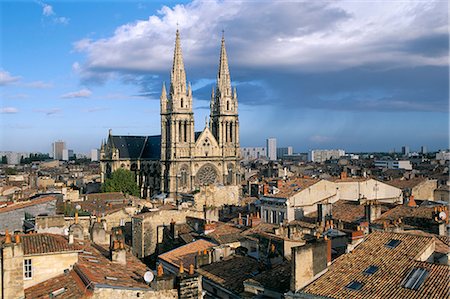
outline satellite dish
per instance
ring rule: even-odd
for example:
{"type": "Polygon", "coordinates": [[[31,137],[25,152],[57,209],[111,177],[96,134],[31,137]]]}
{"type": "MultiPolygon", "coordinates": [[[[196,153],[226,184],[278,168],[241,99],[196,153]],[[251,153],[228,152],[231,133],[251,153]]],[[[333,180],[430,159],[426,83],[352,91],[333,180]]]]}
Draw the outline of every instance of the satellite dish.
{"type": "Polygon", "coordinates": [[[149,271],[147,271],[144,275],[144,277],[143,277],[146,283],[148,284],[154,279],[154,275],[153,272],[149,271]]]}
{"type": "Polygon", "coordinates": [[[76,205],[75,209],[76,208],[78,210],[82,209],[81,208],[81,206],[80,205],[76,205]]]}
{"type": "Polygon", "coordinates": [[[439,217],[441,220],[445,220],[447,217],[446,213],[442,211],[442,212],[439,213],[439,217]]]}

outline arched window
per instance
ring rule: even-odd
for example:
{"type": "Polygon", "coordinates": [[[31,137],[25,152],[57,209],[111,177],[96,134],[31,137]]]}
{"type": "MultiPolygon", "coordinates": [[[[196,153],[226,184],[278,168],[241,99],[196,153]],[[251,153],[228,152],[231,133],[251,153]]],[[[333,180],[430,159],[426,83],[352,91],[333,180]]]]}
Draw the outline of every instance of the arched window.
{"type": "Polygon", "coordinates": [[[183,108],[183,102],[184,104],[183,99],[183,98],[181,98],[181,108],[183,108]]]}
{"type": "Polygon", "coordinates": [[[185,120],[184,125],[184,142],[187,142],[187,130],[188,132],[187,127],[188,129],[187,124],[187,123],[185,120]]]}
{"type": "Polygon", "coordinates": [[[228,166],[228,171],[226,184],[229,185],[233,184],[233,178],[234,174],[233,170],[233,166],[234,165],[230,164],[228,166]]]}
{"type": "Polygon", "coordinates": [[[186,187],[188,183],[188,173],[186,168],[185,168],[181,169],[180,185],[183,187],[186,187]]]}
{"type": "Polygon", "coordinates": [[[227,110],[229,110],[229,101],[227,101],[227,110]]]}

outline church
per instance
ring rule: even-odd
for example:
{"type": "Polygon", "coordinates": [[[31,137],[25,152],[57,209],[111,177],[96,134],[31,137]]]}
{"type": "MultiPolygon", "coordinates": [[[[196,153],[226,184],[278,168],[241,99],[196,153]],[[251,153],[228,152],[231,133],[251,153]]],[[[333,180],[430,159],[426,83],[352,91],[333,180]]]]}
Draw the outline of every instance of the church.
{"type": "Polygon", "coordinates": [[[179,193],[189,193],[198,190],[204,186],[216,185],[233,186],[240,184],[240,155],[238,105],[236,88],[232,89],[224,36],[222,36],[219,66],[216,84],[213,89],[210,102],[210,116],[202,132],[194,132],[194,118],[191,85],[187,83],[181,47],[179,31],[177,29],[169,90],[163,82],[160,100],[161,135],[147,136],[123,136],[113,135],[110,129],[106,142],[102,142],[100,154],[100,162],[102,182],[111,175],[112,171],[123,168],[134,172],[143,198],[149,198],[157,194],[163,193],[172,198],[179,193]]]}

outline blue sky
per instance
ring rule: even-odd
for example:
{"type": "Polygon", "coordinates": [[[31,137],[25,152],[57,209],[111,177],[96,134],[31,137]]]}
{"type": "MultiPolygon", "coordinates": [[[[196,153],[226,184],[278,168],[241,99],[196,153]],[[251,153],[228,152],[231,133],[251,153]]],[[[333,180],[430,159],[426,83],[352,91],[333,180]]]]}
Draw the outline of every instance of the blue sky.
{"type": "Polygon", "coordinates": [[[277,137],[279,146],[292,145],[297,153],[317,148],[342,148],[348,151],[388,151],[408,144],[413,150],[425,145],[431,150],[447,148],[449,140],[449,70],[448,1],[290,1],[211,1],[76,1],[1,1],[0,112],[0,150],[48,152],[52,141],[62,139],[77,152],[86,152],[97,147],[111,128],[114,134],[153,135],[160,133],[159,96],[163,80],[168,83],[177,22],[181,33],[182,47],[188,81],[193,83],[194,109],[197,131],[202,129],[209,111],[210,92],[217,73],[221,33],[224,29],[232,79],[238,91],[240,122],[241,146],[263,146],[267,137],[277,137]]]}

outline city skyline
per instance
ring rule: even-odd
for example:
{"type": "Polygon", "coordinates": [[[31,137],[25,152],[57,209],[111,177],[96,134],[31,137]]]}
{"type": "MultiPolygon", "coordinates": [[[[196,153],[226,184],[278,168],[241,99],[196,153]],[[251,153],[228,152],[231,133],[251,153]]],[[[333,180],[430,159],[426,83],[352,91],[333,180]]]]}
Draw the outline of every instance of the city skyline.
{"type": "Polygon", "coordinates": [[[210,1],[126,2],[65,3],[64,2],[2,2],[2,50],[0,72],[1,124],[0,151],[48,152],[51,143],[61,138],[77,152],[86,152],[99,147],[110,127],[116,135],[159,135],[159,97],[162,83],[169,80],[175,32],[178,23],[186,66],[187,80],[192,82],[196,130],[202,130],[208,112],[211,88],[215,80],[222,29],[225,33],[231,74],[239,96],[241,147],[262,146],[269,135],[275,137],[280,145],[292,145],[298,153],[317,148],[343,148],[348,152],[400,150],[404,144],[414,150],[425,144],[431,151],[448,148],[448,5],[445,1],[386,3],[369,2],[362,4],[353,2],[283,3],[242,1],[222,2],[210,1]]]}

